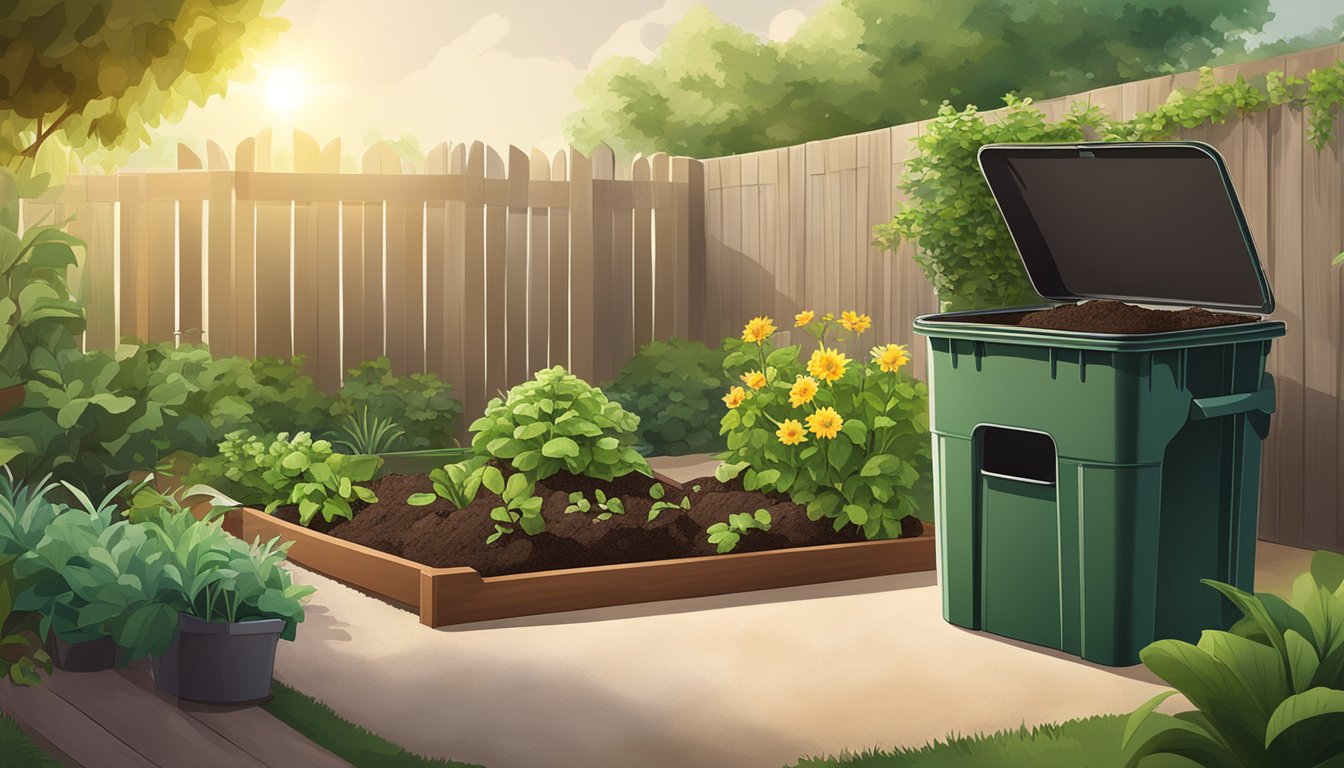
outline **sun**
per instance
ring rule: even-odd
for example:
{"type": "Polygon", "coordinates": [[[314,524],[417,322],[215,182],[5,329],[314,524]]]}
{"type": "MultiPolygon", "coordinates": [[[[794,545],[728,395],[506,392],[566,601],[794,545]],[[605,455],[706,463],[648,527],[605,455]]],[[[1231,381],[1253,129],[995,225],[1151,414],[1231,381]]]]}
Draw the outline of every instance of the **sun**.
{"type": "Polygon", "coordinates": [[[290,114],[297,110],[307,98],[307,85],[299,72],[292,69],[275,69],[268,73],[265,89],[266,100],[274,110],[282,114],[290,114]]]}

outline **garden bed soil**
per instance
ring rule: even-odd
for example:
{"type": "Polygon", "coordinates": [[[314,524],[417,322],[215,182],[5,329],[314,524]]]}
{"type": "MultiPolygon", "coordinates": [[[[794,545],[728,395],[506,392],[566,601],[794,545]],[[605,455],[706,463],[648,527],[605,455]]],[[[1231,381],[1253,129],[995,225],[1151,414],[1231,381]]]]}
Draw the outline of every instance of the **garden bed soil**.
{"type": "MultiPolygon", "coordinates": [[[[442,498],[422,508],[405,503],[414,493],[432,493],[432,485],[425,475],[390,475],[368,484],[380,501],[358,509],[353,519],[332,524],[315,518],[310,529],[433,568],[471,568],[484,577],[584,567],[715,555],[715,547],[707,542],[707,527],[725,521],[730,514],[766,509],[772,518],[770,531],[754,530],[740,538],[734,554],[863,541],[862,533],[851,525],[834,532],[829,520],[810,521],[804,508],[783,495],[746,491],[737,479],[725,484],[710,476],[680,486],[664,481],[664,500],[678,505],[688,495],[691,509],[665,508],[651,524],[647,518],[654,501],[648,493],[656,480],[637,473],[605,482],[561,472],[536,484],[547,530],[533,537],[517,531],[487,546],[486,540],[495,530],[489,511],[502,503],[498,496],[482,488],[473,502],[459,511],[442,498]],[[570,493],[581,490],[595,507],[595,489],[623,500],[626,513],[598,521],[594,513],[566,512],[570,493]]],[[[924,533],[920,520],[908,516],[903,522],[904,537],[916,537],[924,533]]],[[[292,523],[297,521],[296,509],[280,508],[275,516],[292,523]]]]}
{"type": "Polygon", "coordinates": [[[1250,323],[1259,320],[1252,316],[1213,312],[1197,307],[1175,310],[1156,310],[1116,301],[1095,300],[1079,303],[1062,305],[1045,310],[1026,312],[1007,312],[957,317],[958,321],[1058,330],[1114,334],[1148,334],[1250,323]]]}

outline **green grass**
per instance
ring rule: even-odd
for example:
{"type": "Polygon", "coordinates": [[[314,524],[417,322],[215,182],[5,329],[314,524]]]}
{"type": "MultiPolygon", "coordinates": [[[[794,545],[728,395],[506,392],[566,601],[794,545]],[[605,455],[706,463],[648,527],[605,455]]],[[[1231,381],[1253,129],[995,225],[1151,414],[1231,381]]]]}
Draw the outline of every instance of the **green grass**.
{"type": "Polygon", "coordinates": [[[273,687],[273,696],[264,706],[265,710],[318,745],[359,768],[482,768],[474,765],[446,760],[432,759],[414,754],[340,717],[327,706],[275,680],[273,687]]]}
{"type": "Polygon", "coordinates": [[[1119,768],[1123,765],[1119,748],[1126,715],[1110,715],[983,735],[951,738],[914,749],[899,749],[891,751],[871,750],[856,754],[845,753],[838,757],[806,758],[797,764],[797,768],[1119,768]]]}
{"type": "MultiPolygon", "coordinates": [[[[0,763],[7,768],[60,768],[61,764],[44,752],[29,739],[16,722],[0,711],[0,759],[0,763]]],[[[0,680],[0,685],[9,683],[0,680]]]]}

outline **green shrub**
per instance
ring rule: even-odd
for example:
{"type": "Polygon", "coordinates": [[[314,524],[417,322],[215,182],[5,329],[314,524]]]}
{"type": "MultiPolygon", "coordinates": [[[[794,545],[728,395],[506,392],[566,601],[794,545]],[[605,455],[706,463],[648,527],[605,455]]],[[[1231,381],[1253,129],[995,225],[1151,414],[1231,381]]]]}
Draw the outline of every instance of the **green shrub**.
{"type": "Polygon", "coordinates": [[[675,455],[721,451],[724,445],[719,429],[719,423],[726,410],[719,397],[730,381],[724,371],[724,351],[719,348],[710,348],[698,341],[674,339],[667,341],[654,341],[644,346],[625,365],[615,380],[602,387],[609,399],[641,417],[637,433],[638,445],[653,455],[675,455]]]}
{"type": "Polygon", "coordinates": [[[179,509],[164,508],[156,518],[143,524],[150,540],[161,554],[151,565],[166,574],[180,574],[180,578],[170,578],[171,589],[159,596],[160,604],[210,622],[236,622],[275,618],[284,620],[283,639],[294,640],[297,626],[304,618],[302,602],[314,591],[312,587],[293,585],[288,571],[281,567],[290,544],[280,544],[278,537],[265,543],[256,542],[249,544],[224,532],[219,519],[201,521],[179,509]]]}
{"type": "Polygon", "coordinates": [[[157,566],[158,551],[148,540],[144,527],[116,517],[116,509],[109,499],[96,505],[80,492],[73,491],[81,500],[81,508],[59,508],[56,517],[46,526],[42,538],[15,562],[15,574],[34,583],[15,600],[16,607],[42,614],[41,635],[53,632],[59,639],[75,643],[109,636],[122,650],[118,662],[122,664],[165,651],[177,626],[176,612],[159,600],[178,576],[157,566]]]}
{"type": "Polygon", "coordinates": [[[375,421],[384,420],[393,422],[405,431],[399,448],[408,450],[446,447],[454,443],[453,437],[456,421],[461,413],[461,403],[452,396],[452,387],[432,373],[415,373],[401,378],[393,374],[388,359],[384,357],[364,363],[346,373],[338,398],[332,408],[332,414],[339,419],[351,419],[365,412],[375,421]]]}
{"type": "Polygon", "coordinates": [[[870,539],[901,536],[901,518],[916,514],[931,482],[931,447],[928,430],[927,387],[903,370],[909,359],[903,347],[891,343],[869,348],[860,340],[872,319],[847,311],[840,321],[806,312],[799,314],[796,325],[819,338],[819,347],[805,362],[798,345],[766,351],[774,326],[768,318],[756,318],[743,335],[753,341],[726,340],[728,370],[741,371],[746,387],[734,386],[724,399],[730,410],[721,420],[728,447],[716,476],[724,482],[740,475],[745,489],[787,493],[793,501],[806,506],[809,519],[831,518],[835,531],[853,523],[870,539]],[[841,342],[857,359],[851,361],[841,348],[841,342]]]}
{"type": "MultiPolygon", "coordinates": [[[[84,331],[84,315],[82,307],[72,299],[67,280],[69,269],[77,264],[75,248],[84,245],[78,239],[45,222],[32,223],[21,236],[18,231],[19,205],[16,180],[8,169],[0,169],[0,198],[4,203],[0,210],[0,388],[25,380],[29,360],[36,349],[51,351],[74,347],[74,335],[84,331]]],[[[0,463],[4,463],[13,449],[0,444],[0,463]]]]}
{"type": "Polygon", "coordinates": [[[1344,99],[1344,63],[1310,72],[1306,78],[1285,77],[1283,72],[1267,72],[1260,87],[1239,78],[1229,83],[1216,83],[1211,68],[1202,68],[1195,88],[1176,90],[1165,104],[1125,121],[1109,119],[1097,106],[1076,102],[1070,112],[1055,122],[1047,122],[1043,113],[1028,100],[1005,96],[1006,108],[989,120],[973,105],[957,111],[946,101],[915,140],[915,151],[906,163],[900,187],[909,199],[889,223],[874,227],[874,246],[893,252],[903,240],[917,243],[914,258],[936,290],[944,310],[985,309],[1042,303],[1030,284],[1003,219],[981,175],[976,156],[980,147],[987,143],[1107,141],[1151,141],[1168,139],[1178,130],[1225,122],[1228,118],[1284,104],[1306,109],[1309,137],[1318,149],[1326,145],[1334,134],[1334,117],[1344,99]]]}
{"type": "Polygon", "coordinates": [[[297,505],[301,524],[308,525],[319,512],[327,522],[353,517],[352,502],[376,503],[377,497],[371,490],[358,484],[373,479],[382,460],[372,455],[351,455],[335,453],[327,440],[314,440],[309,433],[301,432],[291,437],[283,432],[270,439],[236,432],[229,435],[219,446],[219,456],[200,463],[188,477],[212,485],[223,477],[222,489],[242,503],[264,505],[267,513],[282,505],[297,505]]]}
{"type": "Polygon", "coordinates": [[[770,513],[764,509],[759,509],[752,513],[741,513],[731,514],[727,522],[715,523],[707,529],[708,543],[716,545],[716,553],[721,554],[731,552],[737,545],[742,537],[754,530],[768,531],[772,522],[770,513]]]}
{"type": "Polygon", "coordinates": [[[1269,593],[1252,595],[1227,584],[1204,580],[1230,600],[1245,616],[1228,631],[1205,630],[1196,646],[1178,640],[1160,640],[1141,652],[1142,663],[1177,690],[1159,694],[1131,714],[1123,739],[1130,765],[1143,765],[1148,760],[1184,758],[1183,765],[1220,766],[1335,766],[1344,761],[1344,585],[1344,554],[1317,552],[1308,571],[1293,583],[1291,602],[1269,593]],[[1197,710],[1170,716],[1153,712],[1156,706],[1179,691],[1197,710]]]}
{"type": "Polygon", "coordinates": [[[13,573],[13,556],[0,556],[0,648],[5,649],[0,655],[0,677],[7,678],[13,686],[35,686],[41,684],[41,674],[51,675],[53,661],[44,649],[39,629],[40,616],[37,612],[14,610],[13,594],[23,588],[13,573]]]}
{"type": "Polygon", "coordinates": [[[512,388],[503,399],[495,397],[487,404],[484,415],[470,426],[474,434],[472,448],[478,456],[506,460],[533,483],[563,470],[607,481],[634,471],[652,475],[648,463],[631,446],[640,418],[607,399],[601,391],[558,366],[537,372],[534,379],[512,388]]]}

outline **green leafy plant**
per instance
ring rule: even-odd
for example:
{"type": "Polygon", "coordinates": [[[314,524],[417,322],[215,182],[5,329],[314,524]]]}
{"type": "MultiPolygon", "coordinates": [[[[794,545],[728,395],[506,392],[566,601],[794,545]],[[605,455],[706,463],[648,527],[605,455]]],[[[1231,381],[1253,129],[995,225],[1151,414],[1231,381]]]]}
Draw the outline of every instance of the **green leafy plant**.
{"type": "Polygon", "coordinates": [[[121,650],[118,663],[122,664],[165,651],[177,626],[176,612],[159,600],[171,587],[175,575],[156,566],[160,555],[148,540],[144,527],[123,519],[114,519],[115,509],[108,501],[96,506],[77,489],[71,489],[81,500],[82,508],[65,510],[48,526],[42,540],[16,562],[16,573],[25,578],[36,578],[41,585],[24,592],[15,604],[42,614],[41,632],[44,636],[50,631],[63,641],[78,642],[109,636],[121,650]]]}
{"type": "Polygon", "coordinates": [[[475,499],[481,486],[487,462],[485,457],[474,457],[464,461],[446,465],[430,472],[429,477],[433,484],[435,493],[422,493],[412,494],[407,501],[414,506],[427,506],[440,497],[448,501],[458,510],[465,508],[475,499]]]}
{"type": "Polygon", "coordinates": [[[363,363],[358,367],[347,371],[340,391],[330,413],[338,419],[349,419],[363,412],[376,421],[393,421],[404,431],[401,441],[405,449],[441,448],[452,444],[456,421],[462,412],[461,403],[452,396],[452,387],[434,374],[415,373],[402,377],[392,374],[390,361],[385,357],[363,363]]]}
{"type": "MultiPolygon", "coordinates": [[[[665,488],[661,483],[654,483],[651,487],[649,493],[654,502],[649,510],[647,521],[652,523],[665,510],[681,508],[689,511],[691,504],[689,496],[684,496],[680,504],[668,501],[664,499],[666,493],[665,488]]],[[[694,490],[698,492],[700,486],[696,486],[694,490]]]]}
{"type": "Polygon", "coordinates": [[[719,348],[711,348],[698,341],[672,340],[647,343],[624,366],[615,380],[602,387],[609,399],[641,417],[636,434],[638,445],[652,455],[679,455],[723,450],[723,440],[717,429],[725,410],[719,395],[729,382],[723,370],[724,351],[719,348]]]}
{"type": "Polygon", "coordinates": [[[566,514],[578,512],[593,514],[593,522],[608,520],[614,515],[625,515],[624,501],[616,497],[610,497],[601,489],[594,489],[594,500],[590,501],[582,491],[576,491],[569,494],[568,498],[569,504],[565,510],[566,514]]]}
{"type": "Polygon", "coordinates": [[[13,573],[14,557],[3,554],[0,558],[0,675],[9,679],[11,685],[28,687],[40,685],[42,681],[42,674],[50,675],[52,671],[52,660],[44,648],[39,627],[41,615],[32,611],[16,610],[14,604],[14,592],[25,588],[13,573]]]}
{"type": "Polygon", "coordinates": [[[478,456],[490,456],[508,461],[531,482],[537,482],[563,470],[601,480],[610,480],[634,471],[652,475],[648,463],[630,446],[640,418],[607,399],[601,391],[558,366],[537,372],[535,378],[511,389],[504,398],[494,398],[488,403],[483,416],[472,424],[472,447],[478,456]]]}
{"type": "Polygon", "coordinates": [[[766,509],[759,509],[752,513],[740,513],[730,514],[728,521],[711,525],[707,530],[708,542],[715,545],[717,554],[725,554],[736,548],[741,538],[753,530],[769,531],[772,517],[766,509]]]}
{"type": "Polygon", "coordinates": [[[149,538],[162,554],[152,564],[168,576],[172,588],[158,597],[161,604],[209,622],[237,622],[274,618],[284,620],[283,639],[294,640],[298,623],[304,621],[303,602],[314,590],[311,586],[293,585],[289,572],[281,567],[290,545],[276,538],[264,543],[257,541],[250,544],[223,532],[218,515],[201,521],[178,509],[164,508],[158,517],[143,524],[149,538]]]}
{"type": "Polygon", "coordinates": [[[1205,630],[1196,646],[1178,640],[1162,640],[1147,646],[1140,655],[1144,665],[1177,689],[1154,696],[1131,715],[1122,738],[1130,766],[1163,760],[1184,765],[1219,766],[1330,766],[1344,761],[1344,586],[1344,555],[1317,551],[1308,572],[1293,582],[1291,602],[1266,592],[1253,595],[1226,584],[1207,580],[1203,582],[1218,590],[1244,614],[1230,631],[1205,630]],[[1171,716],[1154,712],[1158,704],[1179,691],[1197,709],[1171,716]]]}
{"type": "MultiPolygon", "coordinates": [[[[82,242],[55,226],[40,222],[30,225],[20,236],[17,182],[7,170],[0,170],[0,199],[6,202],[0,210],[0,386],[8,386],[21,381],[33,350],[40,348],[51,350],[73,344],[73,336],[84,329],[84,311],[71,297],[67,279],[69,269],[77,265],[75,249],[83,246],[82,242]]],[[[0,464],[7,459],[5,447],[0,443],[0,464]]]]}
{"type": "Polygon", "coordinates": [[[1283,104],[1306,110],[1309,137],[1318,150],[1331,140],[1335,116],[1344,100],[1344,62],[1308,73],[1305,78],[1286,77],[1283,72],[1268,72],[1260,85],[1241,78],[1220,84],[1209,67],[1201,68],[1196,87],[1174,91],[1167,102],[1155,109],[1122,121],[1108,118],[1098,106],[1076,102],[1062,118],[1051,123],[1029,99],[1005,96],[1006,107],[989,118],[972,105],[959,110],[945,102],[915,141],[915,152],[907,159],[900,187],[911,202],[901,207],[890,222],[873,228],[875,247],[894,252],[903,241],[917,243],[914,258],[935,288],[944,310],[984,309],[1038,304],[1042,301],[1031,286],[1003,219],[980,173],[976,156],[980,146],[988,143],[1107,141],[1151,141],[1168,139],[1177,131],[1225,121],[1237,115],[1258,112],[1283,104]]]}
{"type": "Polygon", "coordinates": [[[542,499],[534,495],[534,485],[522,471],[511,474],[506,482],[498,467],[487,466],[482,469],[482,484],[489,490],[502,498],[504,504],[493,507],[490,516],[496,522],[495,532],[487,538],[487,544],[493,543],[503,536],[513,533],[515,524],[530,536],[545,531],[545,522],[541,515],[542,499]]]}
{"type": "Polygon", "coordinates": [[[122,649],[119,661],[125,663],[165,649],[176,626],[176,614],[155,601],[159,592],[165,589],[164,574],[152,566],[158,555],[148,547],[144,529],[118,517],[113,499],[122,489],[118,488],[97,504],[75,487],[65,489],[79,502],[74,508],[50,500],[53,484],[30,487],[0,477],[0,555],[11,560],[20,588],[13,593],[13,608],[40,616],[37,631],[41,638],[53,634],[71,644],[108,636],[122,649]]]}
{"type": "Polygon", "coordinates": [[[353,517],[352,503],[359,501],[370,504],[377,502],[376,494],[358,483],[372,480],[382,460],[372,455],[352,455],[335,453],[327,440],[314,440],[309,433],[301,432],[291,437],[283,432],[271,439],[234,432],[220,444],[218,459],[202,464],[192,476],[203,476],[208,484],[218,472],[229,483],[224,490],[243,503],[264,504],[268,513],[283,505],[297,505],[301,524],[308,525],[319,512],[327,522],[353,517]]]}
{"type": "Polygon", "coordinates": [[[931,493],[931,446],[928,434],[927,387],[904,371],[909,358],[903,346],[888,343],[869,348],[860,342],[872,319],[849,311],[839,319],[803,311],[796,319],[796,326],[816,336],[819,346],[805,361],[799,345],[767,350],[774,327],[769,318],[756,318],[745,328],[744,341],[726,340],[728,369],[742,372],[743,386],[733,387],[724,399],[730,409],[721,422],[728,448],[715,475],[723,483],[740,476],[745,489],[787,493],[794,502],[805,505],[810,520],[831,519],[835,531],[851,524],[860,528],[868,539],[900,537],[902,518],[915,514],[931,493]],[[845,349],[859,359],[851,361],[845,349]]]}
{"type": "Polygon", "coordinates": [[[331,441],[333,445],[346,448],[349,453],[354,454],[372,455],[387,452],[393,449],[405,433],[391,418],[371,418],[366,406],[358,417],[348,415],[340,430],[345,438],[331,441]]]}

